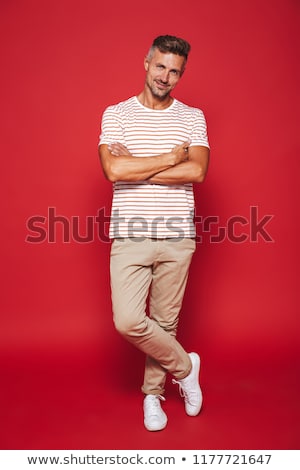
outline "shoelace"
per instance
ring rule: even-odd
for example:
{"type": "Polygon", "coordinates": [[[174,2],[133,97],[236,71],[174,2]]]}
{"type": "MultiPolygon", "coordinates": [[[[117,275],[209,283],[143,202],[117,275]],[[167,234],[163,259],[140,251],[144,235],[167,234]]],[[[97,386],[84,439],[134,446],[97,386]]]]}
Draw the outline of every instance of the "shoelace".
{"type": "Polygon", "coordinates": [[[155,414],[156,411],[159,410],[160,406],[159,400],[164,401],[166,400],[163,396],[159,395],[154,395],[156,396],[148,400],[147,401],[148,409],[150,413],[151,414],[155,414]]]}
{"type": "Polygon", "coordinates": [[[180,381],[178,381],[174,379],[172,379],[172,383],[174,384],[178,384],[179,386],[179,390],[180,396],[184,398],[184,400],[190,404],[192,404],[191,399],[191,394],[194,392],[190,391],[190,394],[185,390],[180,381]]]}

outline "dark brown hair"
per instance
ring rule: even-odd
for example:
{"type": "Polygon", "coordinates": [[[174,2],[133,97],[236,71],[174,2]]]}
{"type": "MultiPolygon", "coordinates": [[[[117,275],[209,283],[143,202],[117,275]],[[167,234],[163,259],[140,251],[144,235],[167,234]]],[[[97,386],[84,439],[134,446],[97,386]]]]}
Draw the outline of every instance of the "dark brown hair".
{"type": "Polygon", "coordinates": [[[149,51],[148,55],[149,59],[156,48],[163,53],[171,53],[176,54],[182,56],[187,60],[191,47],[189,43],[184,39],[169,35],[163,35],[155,38],[153,42],[149,51]]]}

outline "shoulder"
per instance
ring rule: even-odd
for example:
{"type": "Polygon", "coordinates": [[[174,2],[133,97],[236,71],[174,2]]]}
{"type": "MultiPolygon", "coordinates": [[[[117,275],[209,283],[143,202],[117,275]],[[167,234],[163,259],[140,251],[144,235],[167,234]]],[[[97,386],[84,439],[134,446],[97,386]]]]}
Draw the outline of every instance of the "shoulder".
{"type": "Polygon", "coordinates": [[[132,108],[133,104],[134,106],[135,97],[130,97],[130,98],[120,102],[116,104],[110,105],[104,110],[104,114],[119,114],[132,108]]]}
{"type": "Polygon", "coordinates": [[[189,105],[176,99],[175,102],[175,104],[180,111],[181,112],[197,118],[197,117],[202,116],[204,116],[204,114],[202,110],[200,108],[192,106],[189,105]]]}

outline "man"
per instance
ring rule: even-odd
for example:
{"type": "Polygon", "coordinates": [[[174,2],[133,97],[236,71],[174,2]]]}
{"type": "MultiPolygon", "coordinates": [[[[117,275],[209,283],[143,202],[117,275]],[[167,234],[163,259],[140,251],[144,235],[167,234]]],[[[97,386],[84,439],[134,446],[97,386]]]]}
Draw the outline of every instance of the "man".
{"type": "Polygon", "coordinates": [[[142,390],[144,394],[144,426],[150,431],[159,431],[167,426],[167,417],[161,406],[167,373],[172,374],[184,398],[186,414],[194,417],[201,411],[202,395],[199,383],[200,357],[195,353],[187,353],[176,339],[178,320],[192,256],[195,249],[195,243],[193,183],[201,183],[204,179],[208,168],[209,150],[205,119],[201,110],[187,106],[171,96],[171,92],[182,77],[191,46],[184,40],[173,36],[165,35],[155,39],[144,61],[146,76],[144,88],[140,94],[116,105],[107,107],[103,115],[99,151],[102,166],[105,176],[114,184],[110,236],[113,240],[111,251],[111,284],[114,321],[117,330],[130,342],[146,354],[146,362],[142,390]],[[145,313],[149,297],[149,316],[145,313]]]}

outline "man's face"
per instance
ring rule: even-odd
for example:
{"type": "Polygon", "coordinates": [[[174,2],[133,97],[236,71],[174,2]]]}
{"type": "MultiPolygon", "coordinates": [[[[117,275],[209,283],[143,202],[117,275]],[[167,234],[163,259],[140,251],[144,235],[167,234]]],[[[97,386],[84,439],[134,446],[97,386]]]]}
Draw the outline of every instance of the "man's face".
{"type": "Polygon", "coordinates": [[[154,96],[161,99],[166,97],[176,85],[181,77],[184,70],[185,58],[176,54],[168,53],[162,53],[156,48],[153,53],[152,57],[150,59],[146,58],[144,63],[146,72],[146,84],[154,96]]]}

